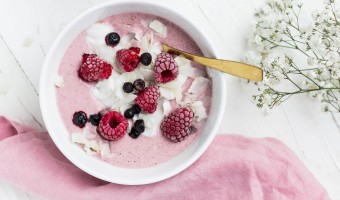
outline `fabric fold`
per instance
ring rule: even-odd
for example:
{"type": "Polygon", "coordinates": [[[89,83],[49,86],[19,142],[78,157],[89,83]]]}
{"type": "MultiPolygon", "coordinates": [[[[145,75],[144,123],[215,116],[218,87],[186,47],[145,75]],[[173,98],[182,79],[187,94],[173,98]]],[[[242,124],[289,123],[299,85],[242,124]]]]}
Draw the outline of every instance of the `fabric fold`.
{"type": "Polygon", "coordinates": [[[45,131],[36,131],[29,127],[10,121],[4,117],[0,117],[0,179],[7,181],[31,193],[50,199],[141,199],[249,199],[307,199],[329,199],[326,191],[291,150],[281,142],[272,138],[253,139],[235,135],[218,135],[203,156],[191,166],[176,176],[157,183],[140,186],[127,186],[109,183],[98,179],[85,173],[68,161],[59,151],[45,131]]]}

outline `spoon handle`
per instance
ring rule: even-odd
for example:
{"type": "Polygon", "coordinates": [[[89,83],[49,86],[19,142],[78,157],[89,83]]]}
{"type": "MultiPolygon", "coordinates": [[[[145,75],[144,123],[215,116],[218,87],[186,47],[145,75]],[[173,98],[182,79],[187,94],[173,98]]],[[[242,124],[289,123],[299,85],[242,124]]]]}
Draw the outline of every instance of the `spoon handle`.
{"type": "Polygon", "coordinates": [[[195,55],[176,49],[165,44],[162,44],[163,48],[163,50],[171,54],[177,55],[178,56],[183,57],[197,63],[213,68],[222,72],[230,74],[238,77],[247,79],[255,81],[262,81],[263,79],[263,73],[262,69],[255,66],[246,64],[244,63],[233,61],[225,60],[210,58],[203,57],[195,55]]]}

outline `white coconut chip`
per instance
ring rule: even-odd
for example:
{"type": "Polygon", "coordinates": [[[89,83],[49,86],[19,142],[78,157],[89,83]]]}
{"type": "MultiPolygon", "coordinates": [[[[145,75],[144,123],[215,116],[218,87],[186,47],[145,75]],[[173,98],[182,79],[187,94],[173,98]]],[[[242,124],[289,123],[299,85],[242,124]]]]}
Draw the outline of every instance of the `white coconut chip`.
{"type": "Polygon", "coordinates": [[[191,105],[192,108],[194,113],[194,116],[197,117],[197,122],[201,121],[201,120],[206,118],[207,117],[205,108],[204,107],[202,101],[198,101],[200,100],[193,102],[191,105]]]}
{"type": "Polygon", "coordinates": [[[143,66],[139,66],[138,69],[134,70],[138,72],[135,73],[139,73],[143,76],[143,80],[146,81],[154,81],[154,71],[152,70],[143,68],[143,66]]]}
{"type": "Polygon", "coordinates": [[[100,150],[100,154],[102,158],[106,158],[110,157],[111,154],[110,145],[108,141],[101,139],[100,138],[99,144],[100,150]]]}
{"type": "Polygon", "coordinates": [[[84,145],[84,151],[85,149],[88,153],[90,148],[92,151],[97,151],[99,150],[99,146],[97,142],[94,140],[89,140],[84,136],[83,132],[79,132],[75,133],[72,133],[71,136],[71,141],[74,143],[76,143],[84,145]]]}
{"type": "Polygon", "coordinates": [[[60,88],[61,87],[65,87],[64,80],[64,79],[61,75],[57,74],[54,81],[55,86],[60,88]]]}
{"type": "Polygon", "coordinates": [[[161,37],[165,38],[167,35],[167,28],[164,24],[157,20],[152,21],[149,25],[149,28],[153,30],[161,35],[161,37]]]}
{"type": "Polygon", "coordinates": [[[194,78],[199,77],[203,77],[207,74],[204,71],[196,68],[192,67],[191,61],[187,59],[178,56],[175,58],[175,62],[178,64],[179,70],[179,74],[190,77],[194,78]]]}
{"type": "Polygon", "coordinates": [[[167,116],[171,111],[171,106],[170,101],[166,100],[164,100],[163,103],[163,111],[165,116],[167,116]]]}
{"type": "Polygon", "coordinates": [[[159,86],[169,89],[170,91],[174,93],[177,102],[183,101],[182,100],[182,88],[187,79],[187,77],[182,75],[178,75],[178,77],[174,80],[170,82],[163,84],[159,84],[159,86]]]}
{"type": "Polygon", "coordinates": [[[207,88],[210,83],[210,80],[206,78],[202,77],[198,77],[196,78],[195,78],[190,87],[188,91],[188,94],[189,98],[194,99],[194,100],[198,98],[205,90],[201,88],[207,88]]]}
{"type": "Polygon", "coordinates": [[[142,30],[137,28],[133,28],[131,32],[133,35],[134,33],[134,39],[137,39],[135,40],[140,41],[143,35],[143,31],[142,30]]]}
{"type": "Polygon", "coordinates": [[[179,66],[183,66],[192,64],[191,63],[191,61],[185,58],[178,56],[174,59],[175,61],[178,65],[179,66]]]}
{"type": "Polygon", "coordinates": [[[159,90],[160,92],[160,96],[167,100],[171,100],[175,99],[175,94],[171,89],[163,87],[160,87],[159,90]]]}
{"type": "Polygon", "coordinates": [[[98,134],[96,134],[92,131],[90,129],[88,125],[87,127],[85,127],[83,131],[83,135],[86,139],[91,140],[95,139],[97,135],[98,134]]]}

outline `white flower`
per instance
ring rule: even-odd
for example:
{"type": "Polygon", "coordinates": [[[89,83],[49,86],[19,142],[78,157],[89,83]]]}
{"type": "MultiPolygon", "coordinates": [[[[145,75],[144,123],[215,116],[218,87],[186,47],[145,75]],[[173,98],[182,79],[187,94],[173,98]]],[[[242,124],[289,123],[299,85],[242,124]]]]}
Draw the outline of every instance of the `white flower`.
{"type": "Polygon", "coordinates": [[[254,51],[248,51],[245,56],[244,60],[246,63],[258,66],[260,65],[262,59],[261,55],[254,51]]]}
{"type": "Polygon", "coordinates": [[[315,21],[316,21],[320,14],[319,13],[317,10],[314,10],[311,15],[312,19],[315,21]]]}

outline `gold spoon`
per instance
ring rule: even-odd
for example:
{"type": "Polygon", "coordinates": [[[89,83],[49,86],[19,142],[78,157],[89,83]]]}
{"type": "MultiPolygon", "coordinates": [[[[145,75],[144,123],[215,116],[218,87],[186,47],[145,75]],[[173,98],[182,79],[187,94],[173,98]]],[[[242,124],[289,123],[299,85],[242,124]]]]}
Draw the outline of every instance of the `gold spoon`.
{"type": "Polygon", "coordinates": [[[162,44],[163,48],[163,50],[171,54],[173,54],[190,60],[195,62],[215,69],[238,77],[256,81],[262,81],[263,79],[263,73],[262,69],[255,66],[242,63],[234,61],[225,60],[210,58],[203,57],[195,55],[176,49],[165,44],[162,44]]]}

